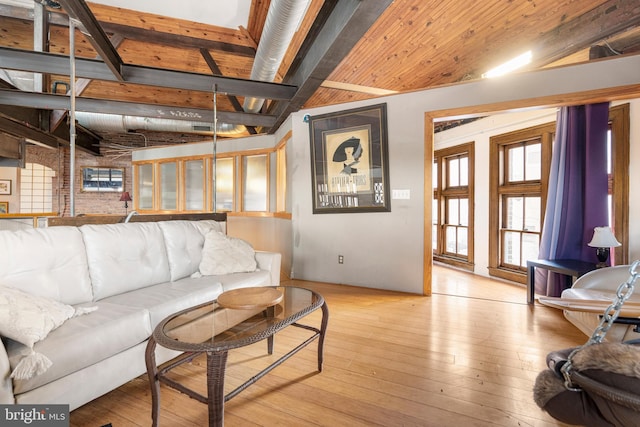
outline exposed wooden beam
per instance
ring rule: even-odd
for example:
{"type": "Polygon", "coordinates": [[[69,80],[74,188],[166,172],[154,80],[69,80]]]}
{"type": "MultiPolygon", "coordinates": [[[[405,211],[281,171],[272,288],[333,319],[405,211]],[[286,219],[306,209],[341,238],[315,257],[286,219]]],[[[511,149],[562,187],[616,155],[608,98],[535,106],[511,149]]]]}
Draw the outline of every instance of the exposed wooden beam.
{"type": "Polygon", "coordinates": [[[180,35],[145,29],[119,24],[104,22],[100,22],[103,29],[107,32],[121,35],[127,39],[136,40],[141,42],[159,44],[168,46],[192,49],[203,49],[220,51],[237,55],[254,58],[256,50],[253,47],[233,44],[224,42],[180,35]]]}
{"type": "MultiPolygon", "coordinates": [[[[187,72],[124,64],[122,69],[128,83],[179,89],[199,91],[211,93],[213,86],[217,85],[219,92],[240,96],[249,96],[268,99],[283,100],[290,100],[298,89],[293,85],[268,82],[187,72]]],[[[4,68],[23,71],[40,72],[70,76],[70,65],[68,56],[64,55],[0,47],[0,62],[4,68]]],[[[81,77],[109,81],[117,81],[101,60],[76,58],[76,76],[81,77]]]]}
{"type": "Polygon", "coordinates": [[[610,0],[573,20],[567,22],[544,34],[533,42],[532,49],[534,58],[528,68],[533,69],[545,65],[574,53],[591,45],[633,27],[640,25],[640,5],[637,1],[619,0],[610,0]]]}
{"type": "MultiPolygon", "coordinates": [[[[102,99],[76,98],[76,111],[98,113],[126,115],[176,120],[213,123],[213,111],[208,109],[186,108],[153,104],[142,104],[102,99]]],[[[70,99],[67,95],[48,94],[18,91],[7,89],[0,89],[0,105],[46,109],[70,109],[70,99]]],[[[225,123],[269,127],[273,126],[276,116],[253,113],[220,111],[217,118],[225,123]]]]}
{"type": "Polygon", "coordinates": [[[35,140],[41,143],[58,149],[59,144],[65,145],[69,146],[69,142],[58,138],[35,127],[27,123],[15,121],[10,118],[0,114],[0,130],[1,130],[16,137],[31,139],[35,140]]]}
{"type": "Polygon", "coordinates": [[[61,5],[71,18],[76,19],[84,28],[83,34],[87,37],[89,41],[116,78],[120,81],[124,81],[122,66],[123,62],[120,56],[109,40],[106,34],[89,8],[84,0],[60,0],[61,5]]]}
{"type": "Polygon", "coordinates": [[[299,110],[327,78],[337,65],[341,62],[392,2],[392,0],[366,1],[349,0],[329,1],[325,10],[326,16],[321,18],[322,26],[313,29],[303,44],[304,49],[293,64],[283,81],[298,87],[296,94],[288,103],[276,103],[271,111],[277,118],[275,126],[271,128],[269,132],[274,132],[286,119],[291,113],[299,110]]]}
{"type": "MultiPolygon", "coordinates": [[[[214,75],[222,75],[221,71],[217,64],[215,60],[211,55],[209,51],[205,49],[200,49],[200,52],[203,57],[214,75]]],[[[242,106],[236,97],[232,95],[228,95],[228,98],[232,105],[235,111],[239,112],[244,110],[242,106]]],[[[255,127],[251,126],[247,126],[247,131],[251,134],[257,134],[255,127]]]]}
{"type": "Polygon", "coordinates": [[[23,139],[21,138],[10,135],[4,133],[0,133],[0,157],[12,159],[20,159],[22,154],[21,151],[21,147],[23,139]]]}

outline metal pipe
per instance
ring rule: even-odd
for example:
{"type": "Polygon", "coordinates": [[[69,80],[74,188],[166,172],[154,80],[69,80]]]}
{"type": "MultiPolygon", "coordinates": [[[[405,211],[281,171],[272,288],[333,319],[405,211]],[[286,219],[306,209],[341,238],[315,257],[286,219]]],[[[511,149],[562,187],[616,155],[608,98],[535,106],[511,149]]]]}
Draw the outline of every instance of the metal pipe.
{"type": "Polygon", "coordinates": [[[75,217],[75,161],[76,125],[75,121],[76,97],[76,80],[75,75],[76,71],[75,66],[75,23],[73,19],[69,19],[69,30],[70,70],[70,85],[71,89],[70,94],[70,103],[71,103],[69,112],[70,128],[70,216],[75,217]]]}

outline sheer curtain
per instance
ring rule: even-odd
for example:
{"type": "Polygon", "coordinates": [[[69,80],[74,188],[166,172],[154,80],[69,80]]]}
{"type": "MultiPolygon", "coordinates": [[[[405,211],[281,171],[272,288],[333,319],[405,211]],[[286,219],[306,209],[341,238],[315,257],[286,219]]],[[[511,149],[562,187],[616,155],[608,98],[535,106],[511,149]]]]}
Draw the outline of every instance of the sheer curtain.
{"type": "MultiPolygon", "coordinates": [[[[589,105],[562,107],[558,113],[556,133],[553,147],[551,168],[545,214],[539,253],[539,259],[575,259],[585,261],[597,262],[594,249],[587,246],[593,235],[593,227],[608,225],[608,206],[607,139],[609,103],[601,103],[589,105]]],[[[559,296],[563,289],[568,286],[567,277],[541,269],[536,269],[535,285],[537,293],[550,296],[559,296]]]]}

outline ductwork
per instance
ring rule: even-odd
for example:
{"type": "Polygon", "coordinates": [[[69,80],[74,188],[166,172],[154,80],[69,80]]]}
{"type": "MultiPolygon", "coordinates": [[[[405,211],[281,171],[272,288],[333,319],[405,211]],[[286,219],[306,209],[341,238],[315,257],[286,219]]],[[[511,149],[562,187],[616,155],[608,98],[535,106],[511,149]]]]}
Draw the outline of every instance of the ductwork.
{"type": "MultiPolygon", "coordinates": [[[[250,79],[271,82],[275,79],[279,67],[309,4],[310,0],[279,0],[271,2],[252,68],[250,79]]],[[[209,123],[106,114],[75,112],[78,123],[84,127],[97,131],[124,132],[131,130],[141,130],[165,132],[175,132],[209,134],[213,133],[213,125],[209,123]]],[[[242,135],[246,130],[245,126],[223,123],[217,123],[217,135],[232,137],[242,135]]],[[[261,98],[246,97],[243,104],[244,112],[256,113],[260,111],[265,100],[261,98]]]]}
{"type": "MultiPolygon", "coordinates": [[[[84,112],[76,112],[75,116],[79,124],[88,129],[99,132],[117,132],[121,133],[133,130],[141,130],[161,132],[169,132],[199,134],[213,134],[213,124],[205,122],[196,122],[179,120],[163,119],[134,116],[84,112]]],[[[228,137],[239,136],[245,131],[245,126],[225,123],[218,123],[217,128],[217,134],[228,137]]]]}

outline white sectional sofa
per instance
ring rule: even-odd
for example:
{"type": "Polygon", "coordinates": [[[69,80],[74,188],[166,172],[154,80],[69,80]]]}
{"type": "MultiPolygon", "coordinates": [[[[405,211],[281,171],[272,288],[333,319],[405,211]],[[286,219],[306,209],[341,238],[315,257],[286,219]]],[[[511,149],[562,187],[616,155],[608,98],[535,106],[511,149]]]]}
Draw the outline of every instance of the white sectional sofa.
{"type": "MultiPolygon", "coordinates": [[[[590,272],[577,279],[571,288],[564,290],[561,295],[561,299],[594,300],[606,300],[613,301],[616,297],[616,291],[620,285],[628,280],[630,276],[630,265],[620,265],[616,266],[598,269],[590,272]]],[[[564,310],[564,317],[589,337],[592,334],[601,321],[601,314],[579,311],[564,310]]],[[[607,341],[615,342],[626,341],[640,338],[640,333],[634,331],[635,326],[624,324],[614,324],[605,337],[607,341]]],[[[628,301],[640,303],[640,280],[635,283],[634,293],[630,297],[628,301]]]]}
{"type": "MultiPolygon", "coordinates": [[[[256,252],[257,271],[197,277],[206,233],[213,229],[224,232],[224,223],[205,221],[171,221],[52,227],[23,231],[0,231],[0,286],[21,290],[33,295],[49,298],[74,307],[98,308],[90,313],[71,318],[34,345],[33,351],[46,356],[53,363],[43,374],[20,380],[10,377],[15,365],[32,350],[17,341],[4,337],[0,349],[0,404],[69,404],[72,410],[112,390],[146,372],[144,354],[146,344],[155,326],[168,315],[197,304],[213,300],[223,291],[246,286],[278,286],[280,278],[280,253],[256,252]]],[[[178,354],[158,347],[155,354],[159,364],[178,354]]]]}

